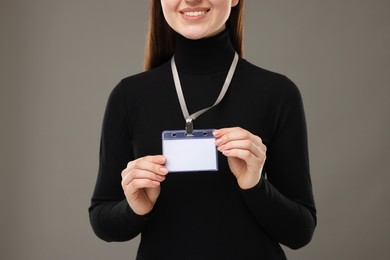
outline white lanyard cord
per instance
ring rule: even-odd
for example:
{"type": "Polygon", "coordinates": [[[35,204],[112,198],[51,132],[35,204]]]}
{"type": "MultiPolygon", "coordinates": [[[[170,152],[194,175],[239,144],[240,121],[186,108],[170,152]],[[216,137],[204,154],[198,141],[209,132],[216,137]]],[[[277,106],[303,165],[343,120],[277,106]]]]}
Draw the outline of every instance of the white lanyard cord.
{"type": "Polygon", "coordinates": [[[187,135],[192,135],[193,129],[192,121],[205,112],[219,104],[225,95],[229,87],[236,69],[239,57],[237,53],[235,53],[234,58],[231,65],[223,86],[219,95],[217,99],[213,105],[209,107],[203,109],[190,115],[189,114],[184,97],[179,77],[176,65],[173,56],[171,60],[171,65],[174,82],[176,90],[180,104],[183,115],[186,121],[187,135]]]}

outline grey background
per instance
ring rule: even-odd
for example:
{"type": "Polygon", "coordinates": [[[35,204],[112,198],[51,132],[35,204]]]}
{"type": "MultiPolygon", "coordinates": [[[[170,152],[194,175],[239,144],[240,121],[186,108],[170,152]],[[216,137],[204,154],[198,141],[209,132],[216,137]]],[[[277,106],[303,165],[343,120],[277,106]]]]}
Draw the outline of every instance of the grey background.
{"type": "MultiPolygon", "coordinates": [[[[111,90],[121,78],[142,71],[145,32],[147,24],[147,1],[57,0],[0,0],[0,82],[1,86],[0,101],[1,128],[0,159],[1,224],[0,259],[134,259],[138,240],[124,243],[106,243],[95,237],[90,227],[87,212],[96,177],[101,123],[106,102],[111,90]]],[[[318,226],[312,243],[297,252],[286,249],[289,259],[390,259],[390,254],[387,245],[390,240],[389,209],[389,156],[390,38],[390,2],[386,0],[304,0],[290,1],[273,0],[269,1],[246,1],[246,58],[259,66],[286,74],[299,86],[304,99],[309,132],[312,178],[318,211],[318,226]]]]}

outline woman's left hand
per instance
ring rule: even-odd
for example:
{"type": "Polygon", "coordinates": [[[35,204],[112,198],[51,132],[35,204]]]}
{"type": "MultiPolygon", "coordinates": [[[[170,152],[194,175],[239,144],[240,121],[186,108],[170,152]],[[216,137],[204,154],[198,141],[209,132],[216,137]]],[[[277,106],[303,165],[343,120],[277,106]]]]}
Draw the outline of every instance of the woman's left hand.
{"type": "Polygon", "coordinates": [[[241,189],[248,189],[252,188],[259,183],[262,171],[266,158],[266,147],[263,143],[261,138],[244,129],[237,127],[232,128],[225,128],[214,131],[214,135],[216,139],[215,143],[219,151],[223,153],[228,158],[228,162],[230,169],[235,176],[241,189]]]}

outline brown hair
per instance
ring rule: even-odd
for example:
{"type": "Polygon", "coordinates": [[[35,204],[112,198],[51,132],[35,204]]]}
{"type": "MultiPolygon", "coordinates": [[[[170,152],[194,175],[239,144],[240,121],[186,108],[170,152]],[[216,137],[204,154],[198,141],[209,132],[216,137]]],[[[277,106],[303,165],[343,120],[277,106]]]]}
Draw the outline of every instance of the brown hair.
{"type": "MultiPolygon", "coordinates": [[[[150,0],[149,13],[149,27],[147,35],[144,63],[144,68],[146,71],[158,66],[170,59],[174,52],[174,30],[169,26],[164,17],[161,4],[161,0],[150,0]]],[[[238,4],[232,8],[230,16],[226,23],[229,29],[232,43],[234,48],[242,58],[244,53],[243,46],[244,30],[243,26],[244,20],[244,0],[239,0],[238,4]]]]}

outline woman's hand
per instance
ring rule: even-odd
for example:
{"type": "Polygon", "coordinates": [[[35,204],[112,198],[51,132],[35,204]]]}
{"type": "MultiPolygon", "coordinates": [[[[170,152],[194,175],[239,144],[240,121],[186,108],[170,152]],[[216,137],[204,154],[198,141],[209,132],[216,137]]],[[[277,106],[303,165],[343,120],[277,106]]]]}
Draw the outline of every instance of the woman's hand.
{"type": "Polygon", "coordinates": [[[214,135],[216,139],[216,143],[218,150],[227,156],[230,169],[234,174],[241,189],[249,189],[255,186],[260,180],[262,171],[266,158],[266,147],[262,142],[261,138],[239,127],[232,128],[225,128],[214,131],[214,135]]]}
{"type": "Polygon", "coordinates": [[[128,203],[134,212],[139,215],[144,215],[150,212],[153,208],[160,193],[160,183],[165,180],[165,177],[169,170],[164,166],[165,162],[165,158],[160,155],[155,156],[148,156],[137,159],[128,163],[127,168],[122,171],[122,181],[121,183],[128,203]]]}

